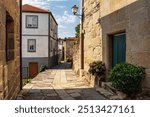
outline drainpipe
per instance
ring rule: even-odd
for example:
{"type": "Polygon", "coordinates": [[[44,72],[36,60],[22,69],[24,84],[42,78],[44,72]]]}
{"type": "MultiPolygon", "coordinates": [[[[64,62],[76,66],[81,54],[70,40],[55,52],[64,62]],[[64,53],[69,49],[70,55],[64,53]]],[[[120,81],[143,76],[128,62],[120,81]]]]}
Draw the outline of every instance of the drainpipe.
{"type": "Polygon", "coordinates": [[[20,0],[20,90],[22,90],[22,0],[20,0]]]}
{"type": "Polygon", "coordinates": [[[84,35],[83,26],[84,14],[84,10],[83,12],[84,8],[84,0],[81,0],[81,19],[80,32],[80,77],[82,77],[84,68],[84,35]]]}

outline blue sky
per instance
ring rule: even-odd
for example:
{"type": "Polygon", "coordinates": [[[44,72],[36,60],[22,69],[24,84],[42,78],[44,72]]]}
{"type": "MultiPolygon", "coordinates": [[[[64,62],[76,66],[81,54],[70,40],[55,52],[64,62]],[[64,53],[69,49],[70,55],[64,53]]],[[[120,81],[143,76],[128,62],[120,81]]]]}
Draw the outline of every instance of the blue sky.
{"type": "Polygon", "coordinates": [[[55,18],[58,23],[58,32],[59,32],[58,34],[60,38],[68,37],[72,37],[75,36],[75,29],[76,25],[80,23],[80,21],[79,17],[77,17],[72,14],[71,7],[76,4],[78,6],[80,6],[80,0],[22,0],[23,2],[23,4],[29,4],[48,10],[50,10],[53,14],[55,18]]]}

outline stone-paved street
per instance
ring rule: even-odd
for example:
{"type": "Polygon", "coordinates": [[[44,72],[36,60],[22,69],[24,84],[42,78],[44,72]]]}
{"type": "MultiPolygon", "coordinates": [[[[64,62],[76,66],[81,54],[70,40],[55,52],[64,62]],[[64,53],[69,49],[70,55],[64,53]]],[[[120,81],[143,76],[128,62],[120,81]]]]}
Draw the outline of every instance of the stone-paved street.
{"type": "Polygon", "coordinates": [[[70,64],[68,63],[64,63],[62,64],[57,66],[53,69],[46,70],[46,71],[39,74],[28,84],[24,86],[22,91],[20,93],[17,98],[19,100],[104,100],[105,98],[95,91],[95,89],[87,85],[82,81],[77,78],[74,72],[70,68],[70,64]]]}

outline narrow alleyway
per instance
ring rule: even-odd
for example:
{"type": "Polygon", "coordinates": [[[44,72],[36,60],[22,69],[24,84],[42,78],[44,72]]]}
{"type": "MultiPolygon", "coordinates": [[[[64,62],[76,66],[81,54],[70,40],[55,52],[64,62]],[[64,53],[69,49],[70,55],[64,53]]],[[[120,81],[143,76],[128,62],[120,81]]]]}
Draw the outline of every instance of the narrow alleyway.
{"type": "Polygon", "coordinates": [[[68,63],[64,63],[57,66],[53,69],[46,70],[46,71],[39,74],[28,84],[24,86],[22,91],[20,93],[17,98],[19,100],[80,100],[101,100],[105,99],[105,98],[95,91],[95,89],[87,85],[82,81],[77,78],[74,72],[70,68],[70,64],[68,63]]]}

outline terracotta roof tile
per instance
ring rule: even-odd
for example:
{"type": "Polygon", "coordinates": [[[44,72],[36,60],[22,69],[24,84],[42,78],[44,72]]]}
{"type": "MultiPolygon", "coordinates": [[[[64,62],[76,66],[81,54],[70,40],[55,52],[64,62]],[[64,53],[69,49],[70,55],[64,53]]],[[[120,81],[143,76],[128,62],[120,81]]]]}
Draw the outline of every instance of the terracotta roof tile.
{"type": "Polygon", "coordinates": [[[27,12],[38,12],[49,13],[49,11],[47,10],[42,9],[28,4],[26,4],[22,6],[22,11],[27,12]]]}

